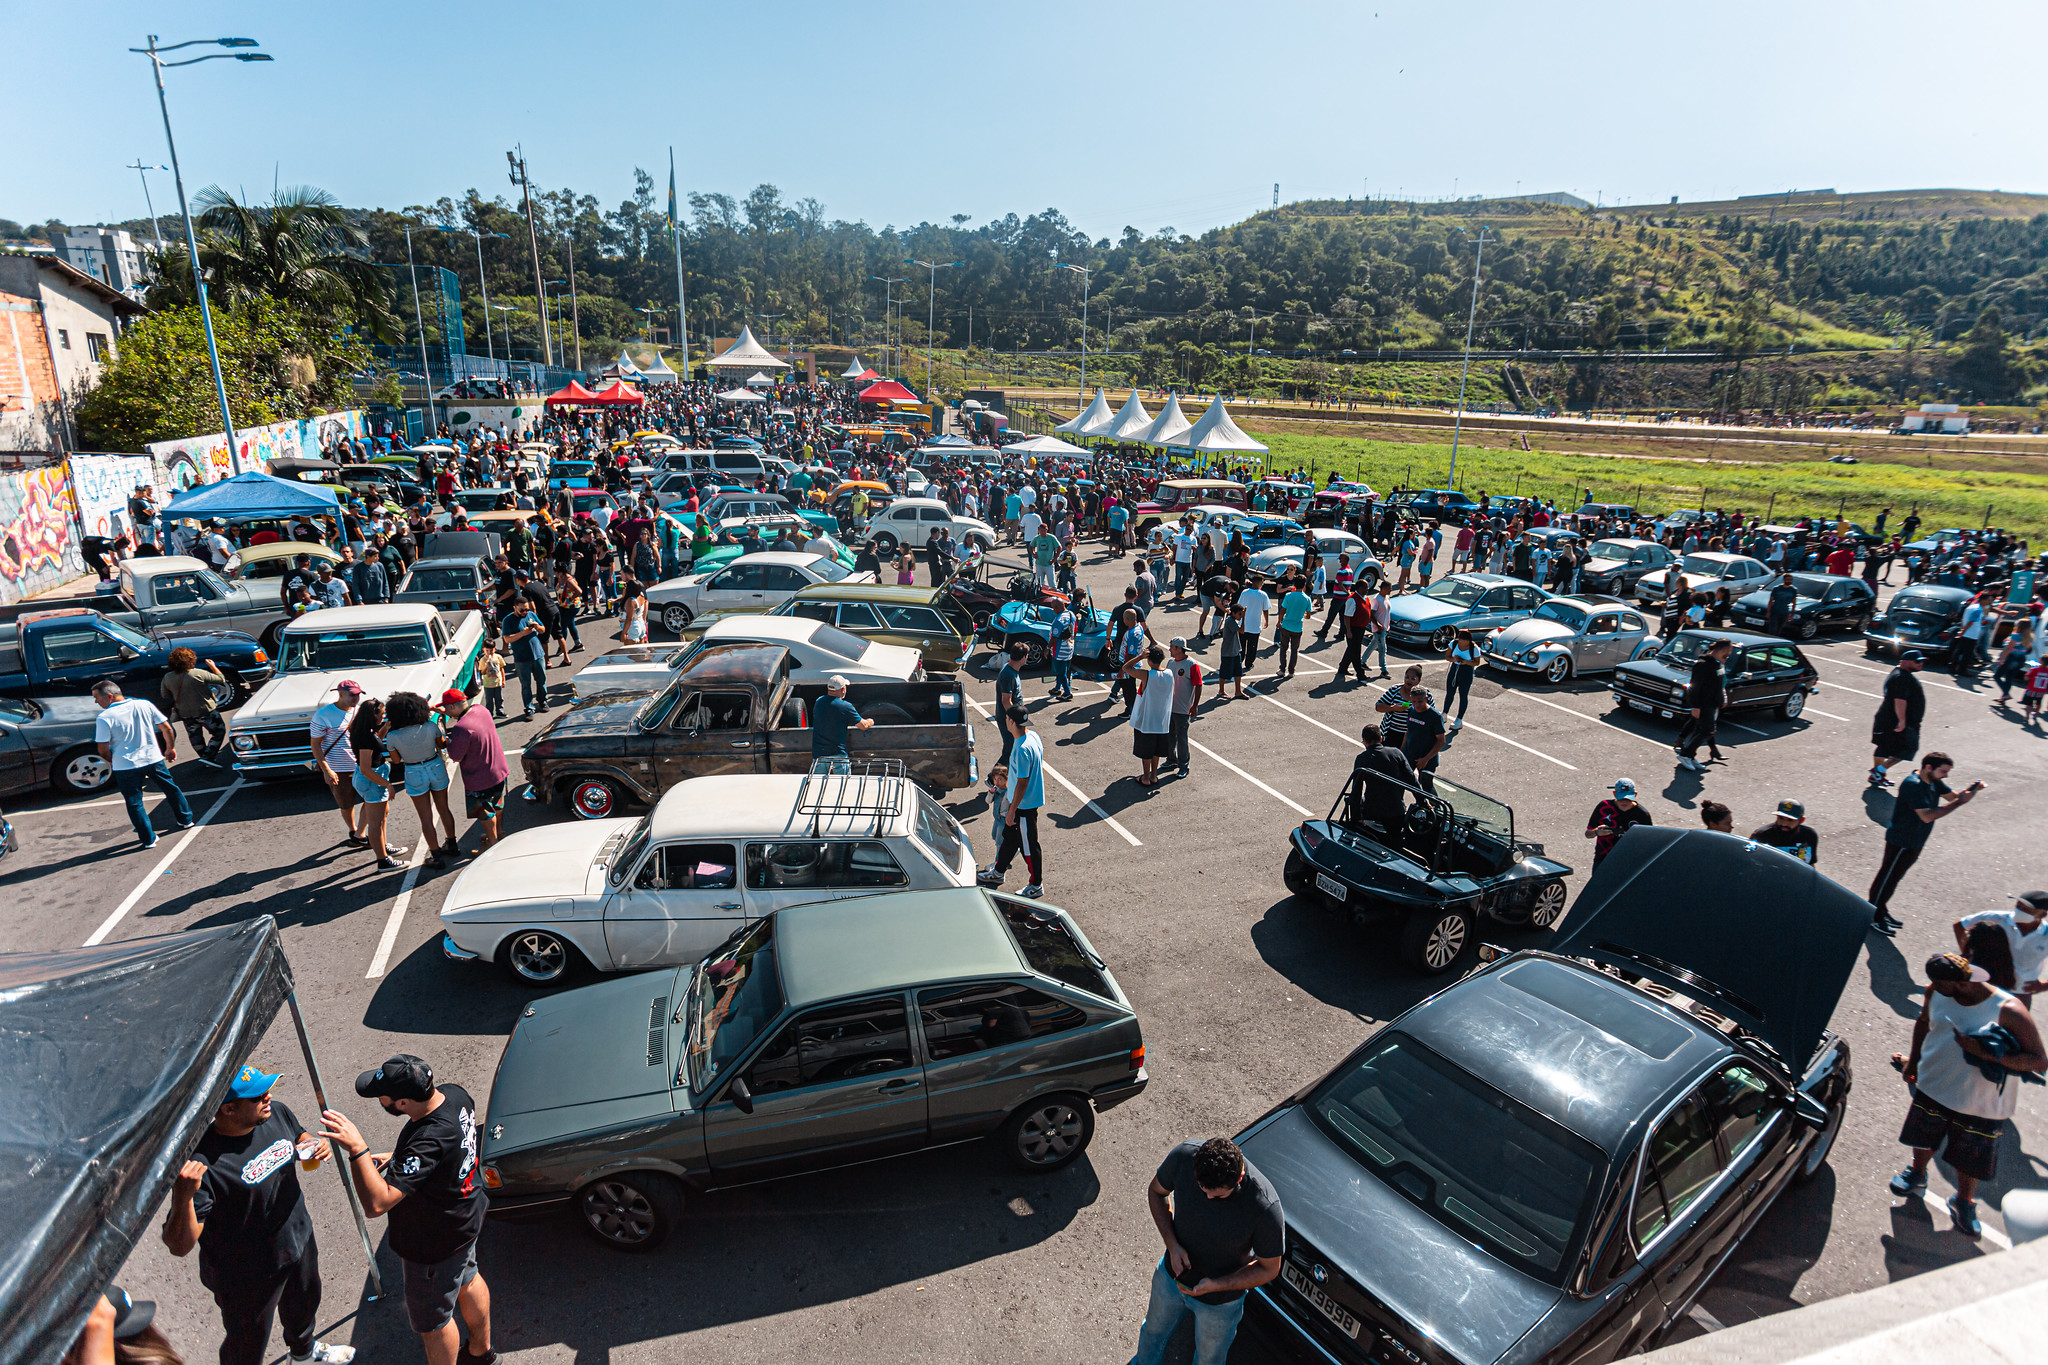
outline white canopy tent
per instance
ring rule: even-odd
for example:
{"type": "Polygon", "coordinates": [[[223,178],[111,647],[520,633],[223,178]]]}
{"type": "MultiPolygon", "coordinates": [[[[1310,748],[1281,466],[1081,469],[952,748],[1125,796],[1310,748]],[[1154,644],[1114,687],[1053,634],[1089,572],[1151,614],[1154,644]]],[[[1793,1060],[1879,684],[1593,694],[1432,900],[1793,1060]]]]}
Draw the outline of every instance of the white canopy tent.
{"type": "Polygon", "coordinates": [[[622,349],[620,355],[613,366],[622,378],[637,376],[643,371],[635,364],[626,350],[622,349]]]}
{"type": "Polygon", "coordinates": [[[1174,442],[1175,448],[1187,448],[1199,453],[1211,454],[1228,453],[1268,453],[1269,447],[1250,437],[1240,429],[1229,415],[1219,394],[1205,412],[1183,437],[1174,442]]]}
{"type": "Polygon", "coordinates": [[[840,378],[851,381],[860,378],[866,371],[866,367],[857,354],[852,357],[847,368],[841,373],[840,378]]]}
{"type": "Polygon", "coordinates": [[[1075,445],[1049,434],[1040,434],[1003,446],[1003,453],[1036,456],[1087,456],[1091,453],[1087,449],[1075,445]]]}
{"type": "Polygon", "coordinates": [[[787,363],[775,357],[753,337],[750,326],[743,326],[740,337],[728,351],[708,361],[708,367],[715,370],[741,370],[754,371],[790,368],[787,363]]]}
{"type": "Polygon", "coordinates": [[[1113,415],[1104,389],[1099,388],[1095,398],[1076,417],[1056,426],[1053,431],[1086,436],[1096,434],[1094,429],[1107,423],[1113,415]]]}
{"type": "Polygon", "coordinates": [[[718,393],[714,396],[720,401],[731,403],[757,403],[765,401],[762,396],[746,388],[737,388],[718,393]]]}
{"type": "Polygon", "coordinates": [[[778,381],[765,373],[757,372],[749,377],[745,382],[748,387],[761,387],[774,386],[778,381]]]}
{"type": "Polygon", "coordinates": [[[662,384],[677,382],[678,374],[667,365],[665,359],[657,352],[654,363],[639,372],[642,381],[649,384],[662,384]]]}
{"type": "Polygon", "coordinates": [[[1131,438],[1140,443],[1158,447],[1178,447],[1185,444],[1184,436],[1192,427],[1180,408],[1177,392],[1172,392],[1158,416],[1143,433],[1131,438]]]}
{"type": "Polygon", "coordinates": [[[1083,433],[1119,442],[1140,442],[1155,419],[1142,405],[1138,391],[1134,388],[1125,403],[1102,430],[1083,433]]]}

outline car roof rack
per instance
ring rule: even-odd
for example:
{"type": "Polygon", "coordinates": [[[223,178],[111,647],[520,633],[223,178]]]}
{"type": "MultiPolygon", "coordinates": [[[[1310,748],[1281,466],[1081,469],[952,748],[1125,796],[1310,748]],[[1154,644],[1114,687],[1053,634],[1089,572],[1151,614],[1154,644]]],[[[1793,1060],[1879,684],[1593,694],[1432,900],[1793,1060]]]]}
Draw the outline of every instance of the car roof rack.
{"type": "Polygon", "coordinates": [[[904,759],[885,759],[815,758],[798,791],[795,814],[811,817],[811,833],[816,834],[822,822],[833,817],[873,816],[875,833],[879,833],[884,822],[901,815],[908,772],[904,759]]]}

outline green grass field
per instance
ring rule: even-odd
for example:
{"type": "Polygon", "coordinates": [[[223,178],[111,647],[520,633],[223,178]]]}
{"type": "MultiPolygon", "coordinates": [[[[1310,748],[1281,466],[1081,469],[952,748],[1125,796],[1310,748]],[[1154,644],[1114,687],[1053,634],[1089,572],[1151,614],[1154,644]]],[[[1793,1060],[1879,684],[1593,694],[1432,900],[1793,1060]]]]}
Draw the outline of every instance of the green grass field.
{"type": "MultiPolygon", "coordinates": [[[[1982,526],[2005,526],[2039,545],[2048,535],[2048,475],[1875,463],[1835,465],[1820,461],[1717,464],[1482,447],[1465,440],[1459,447],[1457,485],[1468,494],[1541,496],[1574,507],[1583,499],[1628,503],[1655,512],[1702,506],[1769,516],[1782,522],[1801,515],[1838,512],[1867,526],[1882,508],[1892,507],[1891,526],[1916,508],[1926,528],[1982,526]]],[[[1322,483],[1332,469],[1384,492],[1396,485],[1442,486],[1449,473],[1450,442],[1414,443],[1356,439],[1262,428],[1254,419],[1241,424],[1271,446],[1271,468],[1310,467],[1322,483]]]]}

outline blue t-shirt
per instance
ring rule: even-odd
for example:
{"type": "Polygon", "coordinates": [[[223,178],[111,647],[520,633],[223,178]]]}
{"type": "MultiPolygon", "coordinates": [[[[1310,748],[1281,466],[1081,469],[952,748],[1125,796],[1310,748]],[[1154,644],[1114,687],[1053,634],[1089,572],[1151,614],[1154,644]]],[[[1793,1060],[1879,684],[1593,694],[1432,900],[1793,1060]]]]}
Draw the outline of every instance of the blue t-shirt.
{"type": "Polygon", "coordinates": [[[850,757],[848,742],[849,729],[863,719],[849,700],[827,695],[813,706],[811,722],[813,738],[812,757],[850,757]]]}
{"type": "Polygon", "coordinates": [[[1281,628],[1297,634],[1301,632],[1305,617],[1313,605],[1312,597],[1296,588],[1285,595],[1280,603],[1281,628]]]}
{"type": "Polygon", "coordinates": [[[512,618],[505,626],[505,634],[515,634],[524,630],[531,630],[535,632],[513,642],[512,647],[516,656],[529,662],[545,663],[546,647],[544,639],[538,628],[540,624],[538,617],[532,611],[526,611],[512,618]]]}
{"type": "Polygon", "coordinates": [[[1053,658],[1060,660],[1068,660],[1074,658],[1078,619],[1072,611],[1063,607],[1055,616],[1052,628],[1053,646],[1053,658]]]}
{"type": "Polygon", "coordinates": [[[1129,514],[1126,508],[1120,504],[1109,510],[1107,517],[1108,523],[1113,530],[1121,530],[1128,519],[1129,514]]]}
{"type": "Polygon", "coordinates": [[[1042,807],[1044,800],[1042,761],[1042,741],[1036,731],[1029,731],[1014,741],[1009,760],[1010,778],[1005,804],[1021,811],[1042,807]]]}

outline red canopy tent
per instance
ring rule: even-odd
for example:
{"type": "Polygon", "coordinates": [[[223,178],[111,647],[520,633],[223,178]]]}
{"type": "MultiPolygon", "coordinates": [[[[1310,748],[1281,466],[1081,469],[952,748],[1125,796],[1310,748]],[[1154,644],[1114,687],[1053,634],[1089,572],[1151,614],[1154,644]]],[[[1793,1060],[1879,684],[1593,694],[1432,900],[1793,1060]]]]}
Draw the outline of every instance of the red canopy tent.
{"type": "Polygon", "coordinates": [[[585,388],[578,382],[573,380],[563,389],[544,398],[545,406],[566,405],[589,405],[600,401],[599,395],[585,388]]]}
{"type": "Polygon", "coordinates": [[[858,375],[854,377],[857,381],[875,380],[881,378],[878,372],[870,368],[864,370],[858,375]]]}
{"type": "Polygon", "coordinates": [[[905,386],[894,380],[884,379],[870,385],[859,393],[857,401],[862,404],[918,403],[918,397],[905,386]]]}
{"type": "Polygon", "coordinates": [[[626,384],[621,380],[615,380],[612,384],[598,391],[590,397],[589,402],[599,405],[615,405],[636,406],[644,403],[644,396],[637,390],[626,384]]]}

